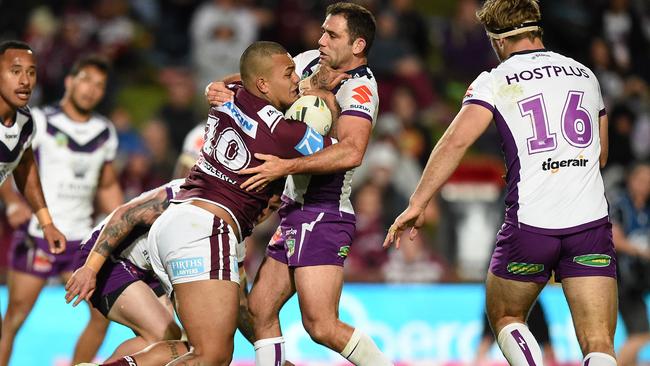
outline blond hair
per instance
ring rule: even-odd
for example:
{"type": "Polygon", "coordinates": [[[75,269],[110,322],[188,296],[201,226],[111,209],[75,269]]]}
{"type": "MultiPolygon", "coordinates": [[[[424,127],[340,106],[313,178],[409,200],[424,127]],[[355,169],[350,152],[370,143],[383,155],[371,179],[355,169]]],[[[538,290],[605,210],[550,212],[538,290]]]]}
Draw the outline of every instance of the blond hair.
{"type": "MultiPolygon", "coordinates": [[[[477,18],[493,38],[494,33],[500,33],[500,30],[521,28],[527,24],[539,22],[541,19],[541,15],[538,0],[487,0],[481,8],[476,13],[477,18]]],[[[540,27],[532,27],[533,30],[506,37],[515,40],[527,37],[531,39],[542,37],[542,31],[540,27]]]]}

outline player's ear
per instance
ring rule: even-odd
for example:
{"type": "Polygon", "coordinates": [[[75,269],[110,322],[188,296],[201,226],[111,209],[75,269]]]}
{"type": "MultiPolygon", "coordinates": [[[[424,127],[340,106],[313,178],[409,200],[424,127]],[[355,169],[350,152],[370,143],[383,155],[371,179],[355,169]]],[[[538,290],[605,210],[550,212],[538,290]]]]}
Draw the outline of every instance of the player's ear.
{"type": "Polygon", "coordinates": [[[73,76],[71,75],[67,75],[64,80],[64,86],[66,91],[70,89],[72,85],[73,80],[73,76]]]}
{"type": "Polygon", "coordinates": [[[264,94],[267,94],[269,91],[268,83],[263,77],[259,77],[257,78],[256,79],[256,86],[259,91],[264,94]]]}
{"type": "Polygon", "coordinates": [[[357,55],[363,53],[366,47],[366,40],[362,38],[358,38],[353,42],[352,46],[352,50],[354,55],[357,55]]]}

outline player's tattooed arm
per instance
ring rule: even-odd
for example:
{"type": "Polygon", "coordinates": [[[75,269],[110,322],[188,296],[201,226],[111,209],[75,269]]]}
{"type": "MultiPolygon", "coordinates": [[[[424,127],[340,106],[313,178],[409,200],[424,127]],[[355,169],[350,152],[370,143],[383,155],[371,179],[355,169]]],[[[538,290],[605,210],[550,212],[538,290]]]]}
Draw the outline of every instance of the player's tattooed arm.
{"type": "Polygon", "coordinates": [[[151,225],[162,213],[169,205],[169,201],[166,188],[161,187],[135,199],[117,208],[111,215],[108,221],[104,226],[92,250],[107,258],[119,244],[131,231],[137,225],[151,225]]]}
{"type": "Polygon", "coordinates": [[[322,65],[315,73],[305,80],[310,80],[307,88],[305,84],[301,82],[301,91],[305,92],[303,91],[314,89],[319,89],[332,90],[341,83],[342,80],[347,79],[351,77],[349,74],[335,70],[327,66],[322,65]]]}

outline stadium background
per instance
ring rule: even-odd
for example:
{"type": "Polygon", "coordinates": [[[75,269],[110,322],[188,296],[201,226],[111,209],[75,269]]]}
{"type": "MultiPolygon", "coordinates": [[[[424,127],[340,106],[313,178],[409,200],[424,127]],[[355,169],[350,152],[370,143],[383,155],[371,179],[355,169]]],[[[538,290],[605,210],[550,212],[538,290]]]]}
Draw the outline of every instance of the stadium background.
{"type": "MultiPolygon", "coordinates": [[[[387,227],[407,203],[433,145],[454,116],[467,86],[480,72],[495,66],[497,61],[474,14],[480,0],[369,0],[361,2],[375,13],[379,29],[368,61],[378,80],[380,92],[380,116],[363,165],[355,175],[354,205],[358,215],[358,234],[346,266],[346,284],[341,313],[371,333],[388,353],[408,365],[471,364],[481,329],[482,281],[502,212],[503,168],[496,129],[489,129],[473,147],[461,166],[428,209],[426,226],[417,240],[398,251],[383,251],[380,246],[387,227]]],[[[106,97],[99,109],[114,122],[121,140],[117,162],[122,186],[128,198],[168,181],[186,133],[201,121],[207,109],[201,92],[208,81],[236,71],[240,53],[255,39],[275,40],[286,46],[292,54],[315,47],[327,1],[301,0],[129,0],[0,1],[0,39],[18,38],[29,42],[38,56],[38,87],[29,105],[54,103],[62,96],[64,75],[78,56],[96,51],[110,58],[114,65],[106,97]]],[[[610,160],[604,176],[610,203],[624,188],[626,167],[633,161],[650,157],[650,2],[646,0],[542,0],[545,46],[575,58],[593,69],[600,81],[610,120],[610,160]]],[[[60,284],[54,282],[42,296],[15,343],[14,365],[64,364],[87,315],[84,309],[75,310],[65,305],[60,284]]],[[[560,288],[552,287],[544,292],[541,300],[549,317],[552,341],[560,362],[573,363],[580,358],[560,288]]],[[[288,344],[289,359],[329,365],[341,361],[311,343],[302,332],[294,303],[283,314],[284,327],[299,339],[288,344]]],[[[253,276],[276,222],[272,220],[257,229],[248,242],[247,271],[253,276]]],[[[0,280],[4,283],[11,230],[3,215],[0,221],[0,280]]],[[[114,327],[102,352],[103,357],[129,332],[114,327]]],[[[239,339],[235,356],[240,363],[252,360],[251,348],[239,339]]],[[[0,292],[1,308],[6,307],[6,291],[0,292]]],[[[491,354],[496,362],[504,362],[495,348],[491,354]]],[[[617,347],[625,336],[619,325],[617,347]]],[[[646,348],[642,358],[650,362],[650,350],[646,348]]]]}

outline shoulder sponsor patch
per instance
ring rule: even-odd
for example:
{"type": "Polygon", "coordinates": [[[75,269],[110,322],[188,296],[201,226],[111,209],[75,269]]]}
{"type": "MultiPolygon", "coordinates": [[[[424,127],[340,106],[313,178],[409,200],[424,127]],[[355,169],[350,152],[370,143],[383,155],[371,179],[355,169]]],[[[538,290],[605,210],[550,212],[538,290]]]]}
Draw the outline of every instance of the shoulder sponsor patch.
{"type": "Polygon", "coordinates": [[[530,275],[540,273],[544,270],[544,264],[534,264],[514,262],[510,262],[507,267],[507,271],[513,274],[524,275],[530,275]]]}
{"type": "Polygon", "coordinates": [[[197,276],[205,271],[204,258],[200,257],[194,257],[192,258],[186,258],[171,260],[169,263],[169,269],[171,269],[171,274],[173,278],[190,277],[197,276]]]}
{"type": "Polygon", "coordinates": [[[361,104],[369,103],[371,100],[371,96],[373,95],[369,88],[365,85],[362,85],[352,90],[356,93],[351,97],[353,98],[361,104]]]}
{"type": "Polygon", "coordinates": [[[581,265],[592,267],[606,267],[610,265],[611,261],[611,256],[603,254],[587,254],[585,255],[577,256],[573,258],[573,261],[581,265]]]}
{"type": "Polygon", "coordinates": [[[258,116],[264,121],[269,128],[273,131],[275,125],[279,118],[283,117],[283,114],[271,105],[267,105],[261,109],[257,112],[258,116]]]}
{"type": "Polygon", "coordinates": [[[316,132],[312,127],[308,127],[302,139],[294,148],[303,155],[307,156],[319,151],[323,149],[324,145],[324,137],[316,132]]]}

